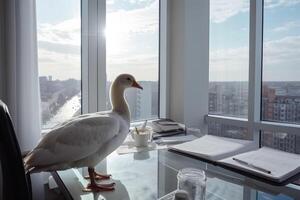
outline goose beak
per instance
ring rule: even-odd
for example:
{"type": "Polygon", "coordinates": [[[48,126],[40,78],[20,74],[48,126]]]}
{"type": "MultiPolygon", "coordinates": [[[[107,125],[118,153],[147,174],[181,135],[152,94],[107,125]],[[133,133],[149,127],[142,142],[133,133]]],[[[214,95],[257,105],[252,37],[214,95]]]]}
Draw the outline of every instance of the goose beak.
{"type": "Polygon", "coordinates": [[[132,87],[138,88],[142,90],[143,90],[143,87],[142,87],[134,80],[132,84],[132,87]]]}

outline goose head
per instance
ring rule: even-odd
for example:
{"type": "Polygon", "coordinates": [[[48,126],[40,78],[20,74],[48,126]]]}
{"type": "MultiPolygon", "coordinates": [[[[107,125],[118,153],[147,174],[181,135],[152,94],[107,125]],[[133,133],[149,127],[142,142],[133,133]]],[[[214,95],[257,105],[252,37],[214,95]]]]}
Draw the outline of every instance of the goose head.
{"type": "Polygon", "coordinates": [[[116,112],[122,116],[127,120],[125,121],[130,121],[130,113],[128,105],[125,98],[124,97],[124,91],[128,88],[134,88],[143,89],[137,82],[133,76],[129,74],[121,74],[114,80],[111,86],[110,93],[110,98],[112,107],[112,111],[116,112]]]}
{"type": "Polygon", "coordinates": [[[114,81],[113,84],[114,85],[120,89],[121,89],[125,90],[126,88],[135,87],[133,88],[143,89],[137,82],[133,76],[129,74],[123,74],[119,75],[114,81]]]}

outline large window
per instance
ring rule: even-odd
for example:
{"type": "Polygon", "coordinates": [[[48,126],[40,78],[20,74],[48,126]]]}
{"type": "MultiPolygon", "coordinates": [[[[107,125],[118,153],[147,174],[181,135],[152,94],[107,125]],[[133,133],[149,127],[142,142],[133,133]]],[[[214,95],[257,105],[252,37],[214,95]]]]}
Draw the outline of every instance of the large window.
{"type": "MultiPolygon", "coordinates": [[[[248,82],[249,60],[249,16],[250,0],[240,1],[239,0],[238,5],[225,3],[223,1],[215,0],[210,0],[210,36],[209,81],[209,114],[240,118],[248,118],[248,82]],[[236,6],[240,7],[238,11],[236,11],[236,6]]],[[[242,139],[252,139],[252,134],[248,133],[247,130],[237,127],[214,123],[210,123],[208,127],[209,134],[218,135],[242,139]]]]}
{"type": "Polygon", "coordinates": [[[259,144],[289,152],[300,153],[300,77],[300,61],[299,57],[300,49],[299,43],[300,33],[300,1],[279,1],[241,0],[229,5],[226,1],[211,0],[210,5],[210,69],[209,98],[208,133],[235,138],[253,139],[259,144]]]}
{"type": "Polygon", "coordinates": [[[121,0],[123,1],[107,1],[106,8],[106,30],[107,66],[106,70],[107,74],[107,107],[109,110],[110,106],[108,95],[111,82],[116,76],[122,73],[129,73],[135,76],[137,80],[142,84],[143,90],[129,89],[126,94],[127,99],[130,108],[132,120],[140,120],[150,118],[154,118],[158,116],[158,78],[159,72],[158,68],[159,54],[159,0],[140,1],[121,0]]]}
{"type": "Polygon", "coordinates": [[[238,117],[247,118],[248,106],[248,78],[249,56],[249,11],[250,1],[240,1],[240,9],[237,13],[235,10],[237,5],[225,2],[217,0],[210,0],[210,46],[209,97],[209,113],[214,114],[238,117]]]}
{"type": "Polygon", "coordinates": [[[300,47],[300,16],[299,11],[300,7],[299,3],[292,6],[286,5],[290,1],[285,1],[282,5],[271,8],[269,7],[273,5],[265,2],[264,9],[264,37],[263,50],[264,54],[263,63],[263,77],[262,118],[263,120],[283,122],[294,123],[300,123],[300,61],[299,57],[300,47]],[[284,14],[289,12],[289,15],[284,14]]]}
{"type": "Polygon", "coordinates": [[[38,53],[38,58],[40,82],[42,127],[45,129],[50,128],[74,116],[88,112],[95,112],[110,109],[109,90],[111,83],[119,74],[126,73],[133,74],[145,90],[129,89],[126,93],[126,98],[129,104],[132,121],[154,118],[158,117],[159,109],[159,11],[159,0],[139,1],[122,0],[118,1],[78,0],[37,0],[38,53]]]}
{"type": "Polygon", "coordinates": [[[40,85],[42,128],[50,128],[63,121],[81,113],[81,20],[80,16],[81,0],[37,0],[37,20],[38,42],[38,54],[39,76],[40,85]]]}
{"type": "MultiPolygon", "coordinates": [[[[286,0],[282,2],[278,5],[271,2],[265,2],[264,9],[264,19],[263,60],[263,68],[262,73],[263,77],[262,98],[262,120],[285,123],[300,123],[300,61],[299,57],[300,49],[300,16],[299,11],[300,7],[300,3],[296,2],[292,3],[286,0]]],[[[290,134],[286,132],[270,131],[264,131],[262,135],[263,145],[272,147],[290,152],[300,153],[300,135],[290,134]]]]}

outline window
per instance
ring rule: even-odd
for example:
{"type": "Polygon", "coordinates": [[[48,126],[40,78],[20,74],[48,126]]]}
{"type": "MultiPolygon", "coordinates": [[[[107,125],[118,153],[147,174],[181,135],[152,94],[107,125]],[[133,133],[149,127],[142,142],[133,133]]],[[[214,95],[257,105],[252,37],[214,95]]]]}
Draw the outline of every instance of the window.
{"type": "Polygon", "coordinates": [[[297,153],[300,154],[300,137],[295,134],[290,134],[282,132],[263,131],[262,134],[262,146],[266,146],[293,153],[297,153]]]}
{"type": "Polygon", "coordinates": [[[208,125],[208,134],[213,135],[219,136],[232,138],[237,139],[243,139],[252,140],[252,134],[249,134],[247,129],[246,128],[242,128],[237,126],[224,124],[215,122],[209,122],[208,125]]]}
{"type": "MultiPolygon", "coordinates": [[[[262,120],[284,123],[289,123],[300,124],[300,62],[299,58],[300,46],[300,16],[298,12],[300,8],[300,4],[298,2],[291,6],[288,1],[284,1],[274,7],[274,5],[270,2],[265,2],[264,9],[264,21],[263,60],[263,68],[262,73],[263,77],[262,98],[262,120]],[[285,15],[285,13],[289,13],[289,15],[285,15]]],[[[271,131],[263,131],[262,136],[262,145],[290,152],[296,153],[300,153],[300,135],[285,132],[271,131]]]]}
{"type": "Polygon", "coordinates": [[[107,1],[106,6],[106,57],[107,69],[106,67],[107,77],[107,109],[111,108],[109,100],[109,91],[110,85],[116,76],[122,73],[131,73],[141,84],[144,90],[130,89],[126,92],[127,99],[131,113],[131,119],[132,121],[159,117],[158,116],[158,95],[159,55],[159,0],[140,1],[121,0],[123,1],[107,1]]]}
{"type": "Polygon", "coordinates": [[[230,5],[221,1],[210,1],[210,57],[209,109],[209,113],[207,117],[209,133],[235,138],[252,139],[262,146],[266,146],[289,152],[300,153],[300,117],[300,62],[299,58],[300,46],[298,45],[300,36],[300,17],[299,13],[300,1],[252,1],[242,0],[230,5]],[[243,75],[234,70],[234,60],[246,58],[238,68],[243,75]],[[249,29],[241,29],[242,25],[249,25],[249,29]],[[246,80],[248,86],[242,86],[241,82],[246,80]],[[244,43],[241,43],[241,38],[244,38],[244,43]],[[245,40],[249,38],[249,44],[245,40]],[[249,56],[245,58],[246,52],[249,56]],[[222,57],[217,55],[227,55],[222,57]]]}
{"type": "Polygon", "coordinates": [[[57,124],[82,113],[102,111],[110,109],[109,92],[111,83],[117,75],[124,73],[133,74],[145,90],[129,89],[126,94],[131,113],[131,121],[140,120],[158,117],[159,109],[159,14],[160,0],[138,1],[122,0],[118,1],[78,0],[73,1],[67,0],[59,1],[37,0],[38,49],[38,56],[40,83],[42,115],[42,129],[52,128],[57,124]]]}
{"type": "Polygon", "coordinates": [[[233,4],[228,4],[224,5],[223,1],[215,0],[210,0],[210,44],[209,77],[209,113],[213,114],[237,117],[242,118],[247,118],[248,106],[248,78],[249,56],[249,11],[250,1],[239,1],[241,5],[240,12],[234,13],[237,5],[233,4]]]}
{"type": "Polygon", "coordinates": [[[270,9],[271,4],[267,3],[264,6],[264,37],[263,50],[264,54],[263,63],[263,81],[262,104],[262,120],[272,121],[294,123],[300,123],[300,61],[299,57],[300,47],[300,16],[298,12],[300,8],[300,3],[293,6],[283,5],[270,9]],[[289,13],[288,17],[283,13],[289,13]]]}
{"type": "Polygon", "coordinates": [[[63,121],[81,113],[81,21],[80,17],[81,1],[79,0],[72,1],[66,0],[37,0],[37,17],[38,55],[39,75],[41,103],[42,128],[50,128],[63,121]]]}
{"type": "MultiPolygon", "coordinates": [[[[236,12],[236,4],[224,4],[223,1],[213,0],[210,3],[210,25],[209,74],[209,106],[209,114],[229,117],[244,118],[248,118],[248,88],[249,54],[249,16],[250,0],[239,1],[240,10],[236,12]]],[[[213,122],[208,124],[208,133],[222,136],[243,139],[252,139],[252,134],[245,129],[240,127],[216,123],[213,122]]]]}

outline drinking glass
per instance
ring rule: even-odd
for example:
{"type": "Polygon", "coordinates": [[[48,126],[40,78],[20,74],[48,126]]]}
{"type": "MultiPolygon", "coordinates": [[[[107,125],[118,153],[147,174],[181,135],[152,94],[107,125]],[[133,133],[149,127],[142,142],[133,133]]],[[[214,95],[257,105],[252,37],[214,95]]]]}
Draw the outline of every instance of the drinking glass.
{"type": "Polygon", "coordinates": [[[202,170],[191,168],[186,168],[179,170],[179,171],[177,175],[178,183],[177,189],[186,191],[188,194],[189,200],[205,200],[206,184],[206,176],[204,171],[202,170]]]}

